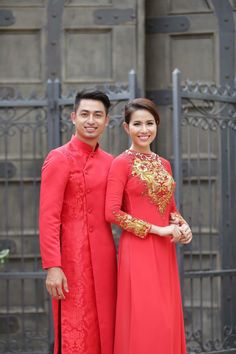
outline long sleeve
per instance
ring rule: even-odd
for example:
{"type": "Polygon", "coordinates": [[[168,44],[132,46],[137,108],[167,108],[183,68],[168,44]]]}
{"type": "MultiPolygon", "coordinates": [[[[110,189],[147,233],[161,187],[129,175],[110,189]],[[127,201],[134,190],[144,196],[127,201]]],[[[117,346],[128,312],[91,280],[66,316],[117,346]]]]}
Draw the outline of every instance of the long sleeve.
{"type": "Polygon", "coordinates": [[[110,169],[107,185],[106,202],[106,207],[105,212],[107,221],[116,224],[122,228],[132,233],[141,238],[145,238],[150,230],[151,226],[150,224],[140,219],[136,218],[122,210],[122,205],[124,193],[125,186],[128,179],[129,165],[127,160],[119,157],[114,159],[110,169]]]}
{"type": "Polygon", "coordinates": [[[61,212],[63,204],[64,193],[68,179],[69,171],[69,167],[67,159],[62,153],[56,150],[52,150],[45,160],[42,169],[42,174],[40,196],[39,222],[40,240],[40,246],[43,268],[48,268],[57,266],[61,266],[60,234],[61,224],[61,212]]]}
{"type": "MultiPolygon", "coordinates": [[[[188,224],[187,223],[180,213],[176,206],[176,204],[174,194],[173,195],[171,201],[171,209],[170,211],[172,216],[177,218],[179,219],[179,223],[180,225],[184,224],[188,224]]],[[[172,175],[172,169],[169,161],[166,160],[166,168],[168,172],[172,175]]]]}

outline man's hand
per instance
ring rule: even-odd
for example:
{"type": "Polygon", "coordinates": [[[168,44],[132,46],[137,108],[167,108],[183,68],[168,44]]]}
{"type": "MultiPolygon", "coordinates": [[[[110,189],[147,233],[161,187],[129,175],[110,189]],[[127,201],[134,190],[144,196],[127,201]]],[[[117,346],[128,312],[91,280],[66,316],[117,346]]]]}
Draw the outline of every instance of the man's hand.
{"type": "Polygon", "coordinates": [[[46,285],[46,287],[50,295],[55,299],[60,300],[65,299],[64,291],[65,292],[69,292],[66,276],[60,267],[52,267],[47,270],[46,285]]]}

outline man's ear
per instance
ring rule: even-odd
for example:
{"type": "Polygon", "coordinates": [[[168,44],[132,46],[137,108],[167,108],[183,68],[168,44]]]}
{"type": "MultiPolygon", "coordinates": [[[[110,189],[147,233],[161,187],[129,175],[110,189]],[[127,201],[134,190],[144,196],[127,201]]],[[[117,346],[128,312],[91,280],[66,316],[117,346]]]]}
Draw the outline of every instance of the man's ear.
{"type": "Polygon", "coordinates": [[[129,125],[125,122],[123,122],[123,127],[127,134],[129,135],[129,125]]]}
{"type": "Polygon", "coordinates": [[[71,120],[73,124],[75,124],[76,114],[75,112],[72,112],[70,118],[71,116],[71,120]]]}
{"type": "Polygon", "coordinates": [[[109,124],[110,118],[108,114],[107,113],[106,118],[105,122],[106,120],[105,126],[108,126],[109,124]]]}

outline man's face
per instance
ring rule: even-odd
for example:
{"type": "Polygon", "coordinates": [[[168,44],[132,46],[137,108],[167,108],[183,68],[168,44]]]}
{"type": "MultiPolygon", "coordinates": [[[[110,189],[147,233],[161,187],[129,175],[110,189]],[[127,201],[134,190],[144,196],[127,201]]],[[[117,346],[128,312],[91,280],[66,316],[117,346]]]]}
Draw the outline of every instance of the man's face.
{"type": "Polygon", "coordinates": [[[88,144],[92,145],[96,145],[108,122],[109,119],[106,113],[104,105],[101,101],[90,99],[82,99],[76,112],[72,112],[71,117],[72,121],[75,125],[76,132],[76,136],[82,141],[88,144]]]}

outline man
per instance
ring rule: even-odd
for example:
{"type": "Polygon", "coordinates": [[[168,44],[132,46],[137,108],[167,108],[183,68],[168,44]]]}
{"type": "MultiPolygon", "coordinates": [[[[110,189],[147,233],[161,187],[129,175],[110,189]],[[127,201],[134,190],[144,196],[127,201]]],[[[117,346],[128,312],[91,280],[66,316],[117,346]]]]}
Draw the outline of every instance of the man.
{"type": "Polygon", "coordinates": [[[42,170],[42,175],[40,201],[40,242],[43,268],[47,270],[46,287],[53,300],[55,342],[54,347],[54,354],[112,354],[115,316],[116,284],[116,260],[115,249],[110,226],[105,220],[104,215],[105,194],[107,175],[113,157],[99,148],[98,141],[108,122],[109,98],[101,91],[84,91],[76,95],[74,109],[71,115],[72,122],[75,126],[75,134],[68,143],[50,152],[45,161],[42,170]]]}

